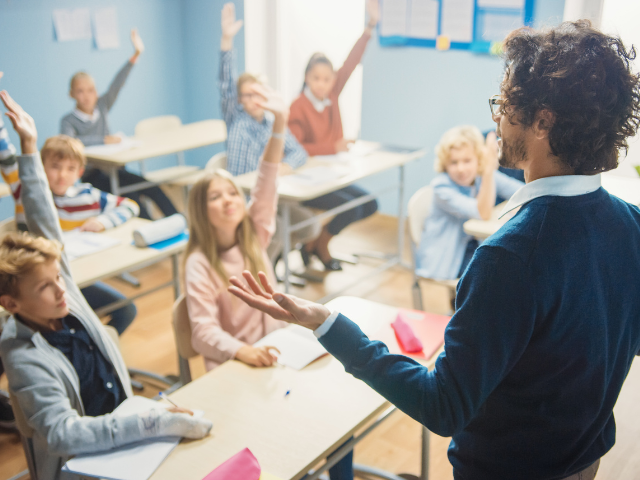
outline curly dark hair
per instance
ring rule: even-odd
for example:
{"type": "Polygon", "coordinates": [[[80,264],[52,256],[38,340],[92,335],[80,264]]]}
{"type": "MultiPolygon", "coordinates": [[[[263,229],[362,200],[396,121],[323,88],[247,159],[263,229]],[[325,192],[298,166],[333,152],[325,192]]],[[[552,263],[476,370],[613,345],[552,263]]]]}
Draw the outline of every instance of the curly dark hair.
{"type": "Polygon", "coordinates": [[[504,52],[506,71],[501,87],[505,108],[510,105],[516,106],[509,120],[516,114],[518,122],[527,127],[531,126],[538,111],[547,109],[556,116],[549,133],[549,140],[552,153],[577,174],[588,175],[617,168],[619,149],[628,149],[627,139],[635,135],[640,123],[640,76],[632,71],[630,63],[637,56],[634,48],[627,50],[620,38],[606,35],[591,26],[587,19],[574,22],[565,22],[555,28],[539,31],[524,27],[512,32],[505,41],[504,52]]]}

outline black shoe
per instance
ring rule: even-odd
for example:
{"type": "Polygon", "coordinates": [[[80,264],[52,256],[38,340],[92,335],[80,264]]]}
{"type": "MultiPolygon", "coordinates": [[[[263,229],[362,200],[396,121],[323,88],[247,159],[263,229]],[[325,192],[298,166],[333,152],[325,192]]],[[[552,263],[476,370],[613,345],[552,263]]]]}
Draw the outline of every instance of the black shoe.
{"type": "Polygon", "coordinates": [[[306,250],[304,245],[302,245],[299,249],[301,257],[302,260],[305,267],[308,267],[311,261],[310,255],[312,255],[306,250]]]}
{"type": "Polygon", "coordinates": [[[12,409],[8,401],[4,398],[0,396],[0,428],[12,430],[16,430],[16,423],[14,414],[12,409]]]}
{"type": "Polygon", "coordinates": [[[322,259],[316,250],[309,252],[302,246],[300,249],[300,253],[305,267],[309,266],[311,259],[311,255],[315,256],[324,264],[325,270],[330,271],[342,271],[341,263],[336,259],[332,257],[326,262],[322,259]]]}

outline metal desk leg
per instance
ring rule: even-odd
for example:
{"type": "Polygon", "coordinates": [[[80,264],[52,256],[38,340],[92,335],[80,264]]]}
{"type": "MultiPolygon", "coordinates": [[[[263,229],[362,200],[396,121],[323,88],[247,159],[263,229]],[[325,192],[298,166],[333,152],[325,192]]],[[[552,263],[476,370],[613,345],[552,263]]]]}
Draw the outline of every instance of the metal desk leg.
{"type": "Polygon", "coordinates": [[[282,237],[283,249],[282,258],[285,268],[284,279],[285,293],[289,293],[290,289],[290,272],[288,256],[291,247],[290,230],[290,206],[287,202],[283,202],[281,211],[282,217],[282,237]]]}
{"type": "Polygon", "coordinates": [[[404,480],[429,480],[429,460],[430,438],[430,432],[426,427],[422,426],[422,434],[421,457],[421,472],[419,476],[411,474],[401,474],[398,476],[404,480]]]}
{"type": "Polygon", "coordinates": [[[118,174],[118,169],[116,168],[112,168],[109,172],[111,191],[111,193],[115,195],[119,195],[120,191],[119,181],[118,174]]]}
{"type": "Polygon", "coordinates": [[[173,282],[174,292],[174,300],[176,300],[180,297],[181,291],[180,286],[179,271],[178,254],[171,255],[172,267],[173,282]]]}

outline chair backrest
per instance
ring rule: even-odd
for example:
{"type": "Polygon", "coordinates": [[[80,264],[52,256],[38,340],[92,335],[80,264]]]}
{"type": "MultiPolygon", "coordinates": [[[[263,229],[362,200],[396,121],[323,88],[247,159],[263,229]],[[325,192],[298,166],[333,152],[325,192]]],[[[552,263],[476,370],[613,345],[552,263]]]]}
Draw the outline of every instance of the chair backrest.
{"type": "Polygon", "coordinates": [[[17,224],[14,217],[3,220],[3,221],[0,222],[0,238],[2,238],[7,234],[9,233],[18,231],[17,224]]]}
{"type": "Polygon", "coordinates": [[[414,245],[419,245],[421,236],[426,218],[430,215],[433,198],[433,188],[430,186],[425,186],[418,190],[410,199],[408,203],[407,214],[411,239],[414,245]]]}
{"type": "Polygon", "coordinates": [[[214,171],[218,169],[226,169],[227,163],[227,152],[221,152],[212,156],[207,163],[205,167],[206,171],[210,172],[214,171]]]}
{"type": "Polygon", "coordinates": [[[138,122],[135,128],[135,137],[141,137],[166,131],[177,129],[182,125],[180,118],[174,115],[167,115],[165,116],[160,116],[148,118],[138,122]]]}
{"type": "Polygon", "coordinates": [[[173,309],[173,327],[178,353],[182,358],[187,359],[197,356],[198,354],[193,348],[191,342],[192,333],[185,296],[181,295],[174,304],[173,309]]]}

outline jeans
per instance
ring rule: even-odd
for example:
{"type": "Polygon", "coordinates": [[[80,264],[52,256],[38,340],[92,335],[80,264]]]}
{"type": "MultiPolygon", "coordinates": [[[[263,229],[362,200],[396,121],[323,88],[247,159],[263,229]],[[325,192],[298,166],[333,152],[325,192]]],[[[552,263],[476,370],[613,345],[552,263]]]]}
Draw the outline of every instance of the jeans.
{"type": "MultiPolygon", "coordinates": [[[[140,217],[146,219],[152,219],[140,198],[142,194],[155,203],[165,216],[169,216],[178,213],[172,202],[158,186],[153,186],[137,191],[131,192],[125,195],[135,201],[140,206],[140,217]]],[[[96,188],[100,190],[112,193],[109,176],[96,168],[91,168],[85,172],[82,178],[82,182],[88,182],[96,188]]],[[[120,169],[118,172],[119,183],[121,187],[130,185],[146,181],[143,177],[132,173],[124,169],[120,169]]]]}
{"type": "MultiPolygon", "coordinates": [[[[125,296],[113,288],[101,282],[98,282],[81,290],[90,307],[95,310],[117,301],[125,299],[125,296]]],[[[116,329],[120,336],[132,322],[135,318],[137,311],[135,304],[131,303],[116,310],[111,313],[111,319],[108,324],[116,329]]]]}
{"type": "MultiPolygon", "coordinates": [[[[279,205],[278,210],[278,214],[276,218],[276,230],[267,249],[268,258],[274,263],[279,254],[283,253],[284,243],[282,239],[282,225],[281,208],[279,205]]],[[[290,236],[291,240],[290,244],[291,248],[295,248],[297,244],[303,244],[315,239],[320,233],[321,228],[319,222],[317,222],[294,232],[290,236]]],[[[312,217],[313,213],[309,209],[293,203],[290,207],[290,224],[293,225],[299,223],[312,217]]]]}
{"type": "MultiPolygon", "coordinates": [[[[344,188],[304,202],[302,205],[323,210],[329,210],[350,201],[368,194],[366,190],[354,185],[351,185],[344,188]]],[[[328,231],[331,235],[335,236],[343,229],[350,224],[368,217],[377,211],[378,205],[376,199],[337,215],[331,220],[327,226],[328,231]]]]}

